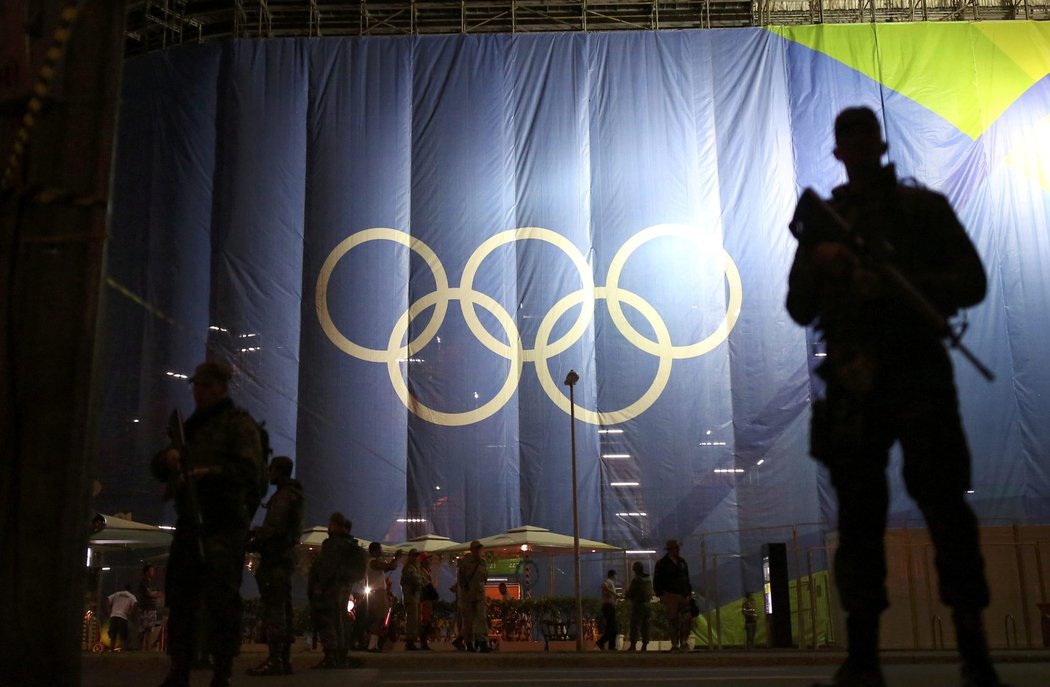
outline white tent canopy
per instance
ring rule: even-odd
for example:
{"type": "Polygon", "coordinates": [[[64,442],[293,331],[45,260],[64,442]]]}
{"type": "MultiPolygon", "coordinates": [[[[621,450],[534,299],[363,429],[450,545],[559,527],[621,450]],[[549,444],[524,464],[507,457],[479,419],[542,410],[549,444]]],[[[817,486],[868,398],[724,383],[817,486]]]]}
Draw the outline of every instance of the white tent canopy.
{"type": "MultiPolygon", "coordinates": [[[[529,525],[508,529],[506,532],[482,538],[478,540],[482,545],[484,553],[492,552],[495,556],[513,556],[525,553],[570,554],[574,548],[574,536],[553,532],[545,528],[529,525]]],[[[602,542],[580,538],[580,554],[589,553],[620,551],[624,549],[602,542]]],[[[470,543],[465,543],[443,549],[441,553],[462,553],[469,550],[470,543]]]]}
{"type": "MultiPolygon", "coordinates": [[[[311,549],[319,549],[324,541],[328,538],[329,534],[326,526],[314,526],[303,531],[299,540],[299,546],[311,549]]],[[[367,549],[372,541],[358,537],[354,537],[362,547],[367,549]]],[[[392,553],[393,548],[387,545],[383,545],[383,549],[385,553],[392,553]]]]}
{"type": "Polygon", "coordinates": [[[393,545],[393,549],[408,550],[414,548],[421,552],[433,553],[444,552],[451,547],[458,547],[463,545],[441,535],[431,534],[428,534],[410,539],[405,542],[399,544],[393,545]]]}
{"type": "Polygon", "coordinates": [[[105,525],[102,529],[90,535],[88,545],[93,548],[126,549],[163,548],[170,545],[172,534],[170,530],[156,526],[110,515],[100,515],[105,525]]]}

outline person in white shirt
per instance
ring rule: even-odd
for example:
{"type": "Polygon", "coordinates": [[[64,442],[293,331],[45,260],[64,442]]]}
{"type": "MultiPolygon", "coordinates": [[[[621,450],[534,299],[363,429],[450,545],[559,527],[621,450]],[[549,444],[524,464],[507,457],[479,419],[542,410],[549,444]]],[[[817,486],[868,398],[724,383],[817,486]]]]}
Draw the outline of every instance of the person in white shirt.
{"type": "Polygon", "coordinates": [[[601,596],[602,600],[601,611],[603,619],[603,633],[597,641],[598,650],[616,650],[616,637],[618,633],[618,624],[616,614],[616,604],[618,597],[615,582],[616,570],[609,570],[601,588],[601,596]]]}
{"type": "Polygon", "coordinates": [[[120,651],[127,643],[128,638],[129,616],[137,603],[137,599],[131,591],[131,584],[125,586],[124,590],[116,592],[108,597],[109,614],[110,618],[109,622],[108,635],[110,639],[110,645],[113,651],[120,651]]]}

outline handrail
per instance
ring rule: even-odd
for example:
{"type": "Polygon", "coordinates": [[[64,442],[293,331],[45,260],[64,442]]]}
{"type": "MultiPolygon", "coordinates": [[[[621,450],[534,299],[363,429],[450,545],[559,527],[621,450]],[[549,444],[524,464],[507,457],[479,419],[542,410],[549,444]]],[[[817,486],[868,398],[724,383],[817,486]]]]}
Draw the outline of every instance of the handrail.
{"type": "Polygon", "coordinates": [[[942,621],[939,615],[934,614],[931,618],[931,638],[934,649],[944,649],[944,634],[942,621]]]}
{"type": "Polygon", "coordinates": [[[1006,614],[1004,621],[1004,631],[1007,648],[1014,648],[1018,641],[1017,634],[1017,626],[1015,618],[1010,614],[1006,614]],[[1011,628],[1013,640],[1011,643],[1011,628]]]}

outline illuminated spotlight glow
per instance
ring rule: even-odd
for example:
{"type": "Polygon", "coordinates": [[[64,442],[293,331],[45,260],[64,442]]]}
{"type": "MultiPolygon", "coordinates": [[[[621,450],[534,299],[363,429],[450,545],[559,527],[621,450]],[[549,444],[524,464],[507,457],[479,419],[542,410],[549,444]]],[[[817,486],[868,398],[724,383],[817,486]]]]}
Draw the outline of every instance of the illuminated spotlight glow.
{"type": "Polygon", "coordinates": [[[526,552],[529,551],[529,545],[527,544],[523,544],[519,547],[522,552],[526,552]]]}
{"type": "Polygon", "coordinates": [[[760,459],[756,462],[756,466],[761,466],[765,461],[764,459],[760,459]]]}
{"type": "Polygon", "coordinates": [[[396,362],[403,363],[421,363],[425,362],[425,359],[417,358],[399,358],[396,362]]]}
{"type": "Polygon", "coordinates": [[[137,418],[133,418],[135,419],[132,419],[132,423],[138,423],[141,421],[137,418]]]}
{"type": "Polygon", "coordinates": [[[647,513],[641,512],[621,512],[616,514],[617,516],[622,517],[647,517],[647,513]]]}
{"type": "Polygon", "coordinates": [[[633,487],[641,485],[636,481],[625,481],[621,482],[610,482],[610,486],[615,487],[633,487]]]}
{"type": "Polygon", "coordinates": [[[420,518],[398,518],[395,522],[402,523],[424,523],[428,521],[424,518],[420,518]]]}
{"type": "Polygon", "coordinates": [[[627,555],[649,555],[656,554],[656,550],[626,550],[625,553],[627,555]]]}
{"type": "Polygon", "coordinates": [[[216,331],[226,333],[228,333],[228,330],[224,328],[214,325],[212,325],[207,328],[212,331],[216,331]]]}
{"type": "Polygon", "coordinates": [[[715,473],[726,474],[736,474],[743,473],[746,471],[741,468],[717,468],[713,470],[715,473]]]}
{"type": "Polygon", "coordinates": [[[489,577],[486,579],[490,582],[508,582],[510,578],[504,577],[489,577]]]}
{"type": "Polygon", "coordinates": [[[621,453],[612,453],[608,454],[603,454],[600,456],[604,459],[627,459],[631,458],[631,454],[621,453]]]}
{"type": "Polygon", "coordinates": [[[699,442],[699,446],[725,446],[728,444],[723,441],[703,441],[699,442]]]}
{"type": "Polygon", "coordinates": [[[625,433],[623,429],[599,429],[598,432],[600,434],[621,434],[625,433]]]}
{"type": "Polygon", "coordinates": [[[170,531],[174,531],[176,529],[175,526],[167,525],[158,525],[158,528],[164,530],[170,531]]]}
{"type": "Polygon", "coordinates": [[[241,334],[240,333],[239,338],[251,338],[259,336],[259,334],[255,333],[249,333],[247,334],[241,334]]]}
{"type": "Polygon", "coordinates": [[[182,379],[189,379],[188,375],[176,372],[170,371],[165,371],[165,375],[175,378],[182,379]]]}
{"type": "Polygon", "coordinates": [[[104,571],[109,571],[112,569],[109,567],[102,567],[101,570],[104,571]]]}
{"type": "Polygon", "coordinates": [[[974,494],[975,492],[975,490],[971,489],[966,491],[967,494],[974,494]]]}
{"type": "Polygon", "coordinates": [[[827,353],[823,351],[819,352],[815,352],[813,357],[820,358],[825,358],[827,357],[827,353]]]}

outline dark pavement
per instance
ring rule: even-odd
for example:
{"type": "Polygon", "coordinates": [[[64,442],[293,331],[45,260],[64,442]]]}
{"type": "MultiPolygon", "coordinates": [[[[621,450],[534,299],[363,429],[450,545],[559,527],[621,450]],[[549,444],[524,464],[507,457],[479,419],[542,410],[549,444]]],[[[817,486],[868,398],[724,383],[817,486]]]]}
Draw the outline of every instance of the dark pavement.
{"type": "MultiPolygon", "coordinates": [[[[324,687],[342,685],[435,685],[532,685],[552,686],[605,684],[670,685],[695,684],[710,687],[741,685],[748,687],[804,687],[831,674],[844,655],[841,651],[757,650],[752,652],[699,650],[685,653],[653,652],[643,653],[576,651],[573,643],[552,643],[551,651],[544,653],[542,643],[504,643],[500,650],[487,654],[471,654],[455,651],[446,644],[436,644],[433,652],[406,652],[400,649],[379,654],[354,652],[362,667],[346,670],[311,670],[321,657],[320,651],[298,651],[292,655],[296,675],[258,678],[245,676],[245,670],[266,658],[262,645],[247,645],[235,664],[233,685],[324,687]]],[[[158,653],[126,652],[111,654],[83,654],[82,687],[151,687],[160,684],[167,670],[167,657],[158,653]]],[[[882,655],[890,687],[950,687],[958,683],[955,651],[885,651],[882,655]]],[[[1046,649],[1000,650],[993,654],[1003,676],[1014,687],[1047,687],[1050,683],[1050,650],[1046,649]]],[[[207,687],[211,675],[206,671],[194,671],[192,687],[207,687]]]]}

